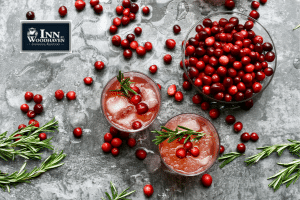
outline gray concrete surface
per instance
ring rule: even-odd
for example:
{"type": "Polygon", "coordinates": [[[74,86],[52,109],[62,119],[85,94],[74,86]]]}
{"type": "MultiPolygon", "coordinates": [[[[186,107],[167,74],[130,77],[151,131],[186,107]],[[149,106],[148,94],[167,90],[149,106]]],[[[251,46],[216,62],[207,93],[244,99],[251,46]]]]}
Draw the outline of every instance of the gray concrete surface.
{"type": "MultiPolygon", "coordinates": [[[[137,40],[142,42],[151,41],[155,49],[143,58],[137,58],[135,54],[131,60],[124,60],[121,49],[112,46],[110,40],[111,36],[107,31],[115,14],[114,9],[122,0],[100,0],[104,8],[103,14],[95,15],[88,2],[84,11],[78,13],[74,6],[74,1],[60,0],[37,1],[33,0],[11,1],[0,0],[0,64],[1,68],[0,81],[0,106],[1,132],[7,131],[12,132],[22,123],[28,124],[28,118],[20,111],[19,106],[24,103],[24,92],[29,91],[43,95],[44,114],[35,117],[42,124],[54,117],[59,121],[59,132],[50,134],[54,136],[53,141],[56,150],[63,150],[67,155],[64,166],[48,172],[29,183],[20,184],[9,193],[0,191],[0,199],[44,199],[48,200],[83,199],[100,199],[109,188],[109,181],[113,181],[119,188],[131,187],[137,192],[130,197],[135,200],[145,198],[142,189],[145,184],[152,183],[155,191],[151,199],[300,199],[299,181],[287,189],[283,187],[276,192],[269,188],[267,178],[282,169],[275,163],[292,161],[293,157],[286,152],[280,158],[275,154],[254,166],[246,167],[243,162],[243,157],[220,170],[217,162],[209,171],[214,180],[211,188],[204,188],[200,183],[200,177],[181,177],[166,173],[161,165],[156,147],[149,141],[155,137],[148,132],[157,128],[173,116],[185,112],[197,113],[208,118],[208,114],[192,103],[191,98],[195,91],[184,92],[185,98],[182,103],[177,103],[165,93],[170,84],[182,84],[181,70],[178,66],[180,59],[180,49],[178,45],[172,53],[174,57],[172,65],[165,65],[161,59],[166,50],[163,45],[166,38],[173,38],[180,44],[188,29],[201,15],[225,9],[213,7],[202,1],[185,1],[178,11],[179,0],[137,0],[138,5],[149,5],[152,13],[146,17],[139,12],[136,21],[125,28],[121,28],[118,33],[123,37],[137,26],[143,27],[143,33],[137,40]],[[143,162],[134,157],[135,150],[124,145],[118,158],[103,154],[101,148],[104,133],[108,131],[109,125],[103,116],[100,106],[100,96],[104,85],[120,69],[124,71],[135,70],[148,74],[155,80],[162,85],[162,110],[157,120],[148,130],[135,135],[138,141],[137,147],[143,147],[148,150],[148,156],[143,162]],[[44,54],[28,53],[20,54],[20,33],[19,26],[20,20],[24,20],[26,12],[30,10],[35,12],[37,20],[61,20],[57,11],[62,4],[68,8],[68,15],[64,18],[73,22],[72,36],[73,54],[44,54]],[[72,90],[77,91],[77,100],[69,102],[65,99],[59,103],[54,99],[54,92],[58,89],[62,89],[66,92],[72,90]],[[72,132],[77,125],[83,127],[84,133],[82,139],[74,139],[72,132]],[[106,68],[100,72],[94,71],[93,62],[100,59],[105,62],[106,68]],[[158,64],[158,73],[154,75],[149,74],[148,69],[151,64],[158,64]],[[86,86],[82,81],[87,75],[94,78],[93,86],[86,86]],[[179,24],[183,31],[174,37],[172,30],[173,24],[179,24]]],[[[284,142],[288,139],[299,139],[300,106],[299,63],[299,30],[291,31],[300,22],[299,15],[300,0],[278,1],[270,1],[259,9],[261,16],[259,20],[270,32],[275,42],[278,53],[278,67],[273,81],[259,100],[250,111],[236,110],[223,111],[220,118],[213,121],[220,134],[221,142],[225,147],[227,152],[234,151],[240,141],[239,136],[232,131],[232,127],[225,124],[224,119],[227,114],[233,114],[244,123],[244,131],[258,133],[261,139],[256,143],[248,142],[246,156],[257,153],[256,147],[284,142]]],[[[21,157],[12,162],[0,161],[0,170],[11,173],[19,169],[24,161],[21,157]]],[[[239,0],[235,11],[250,13],[250,1],[239,0]]],[[[41,161],[27,161],[29,171],[41,161]]],[[[43,151],[43,158],[50,155],[51,151],[43,151]]],[[[31,101],[30,108],[35,105],[31,101]]]]}

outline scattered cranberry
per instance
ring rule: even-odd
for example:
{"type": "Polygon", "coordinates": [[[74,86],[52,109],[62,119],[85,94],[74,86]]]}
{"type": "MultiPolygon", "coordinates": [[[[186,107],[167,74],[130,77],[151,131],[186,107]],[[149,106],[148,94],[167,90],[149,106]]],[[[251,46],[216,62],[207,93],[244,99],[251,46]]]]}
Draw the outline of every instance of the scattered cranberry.
{"type": "Polygon", "coordinates": [[[131,9],[127,8],[123,10],[123,16],[129,16],[130,12],[130,10],[131,9]]]}
{"type": "Polygon", "coordinates": [[[34,107],[34,111],[36,114],[40,114],[43,110],[43,106],[40,104],[36,104],[34,107]]]}
{"type": "Polygon", "coordinates": [[[139,9],[139,7],[136,3],[132,3],[130,7],[130,12],[135,13],[137,13],[139,9]]]}
{"type": "Polygon", "coordinates": [[[145,195],[148,197],[152,196],[152,195],[154,192],[153,186],[149,184],[148,184],[144,186],[143,190],[145,195]]]}
{"type": "Polygon", "coordinates": [[[113,45],[118,46],[120,46],[121,42],[121,37],[117,35],[115,35],[112,37],[112,41],[113,45]]]}
{"type": "Polygon", "coordinates": [[[64,17],[67,13],[67,8],[65,6],[61,6],[58,11],[61,17],[64,17]]]}
{"type": "Polygon", "coordinates": [[[74,129],[73,132],[74,136],[77,137],[81,137],[82,135],[82,129],[79,127],[78,127],[74,129]]]}
{"type": "Polygon", "coordinates": [[[189,141],[184,144],[184,149],[186,149],[188,151],[192,149],[193,147],[193,146],[192,142],[189,141]]]}
{"type": "Polygon", "coordinates": [[[149,7],[146,6],[142,8],[142,11],[144,15],[148,15],[150,12],[150,11],[149,7]]]}
{"type": "Polygon", "coordinates": [[[85,77],[84,79],[84,83],[87,85],[91,85],[93,83],[93,79],[90,77],[85,77]]]}
{"type": "Polygon", "coordinates": [[[171,63],[172,59],[172,56],[170,54],[166,54],[163,58],[165,63],[167,63],[167,64],[171,63]]]}
{"type": "Polygon", "coordinates": [[[25,95],[25,100],[27,101],[31,101],[32,100],[34,95],[33,94],[32,92],[26,92],[25,95]]]}
{"type": "Polygon", "coordinates": [[[56,91],[55,93],[55,97],[58,101],[59,100],[63,99],[64,95],[64,92],[60,89],[56,91]]]}
{"type": "Polygon", "coordinates": [[[29,119],[28,125],[32,125],[38,128],[39,128],[39,122],[37,120],[33,119],[31,119],[30,121],[29,119]]]}
{"type": "Polygon", "coordinates": [[[231,124],[235,123],[236,120],[234,116],[232,115],[228,115],[225,120],[227,120],[225,121],[229,124],[231,124]]]}
{"type": "Polygon", "coordinates": [[[22,104],[20,107],[21,111],[25,112],[26,114],[29,110],[29,106],[26,104],[22,104]]]}
{"type": "Polygon", "coordinates": [[[167,38],[166,43],[167,48],[172,49],[174,49],[176,45],[176,43],[174,39],[168,39],[167,38]]]}
{"type": "Polygon", "coordinates": [[[26,127],[26,125],[24,124],[20,124],[18,127],[18,129],[22,129],[26,127]]]}
{"type": "Polygon", "coordinates": [[[144,160],[146,158],[147,154],[147,152],[146,151],[142,149],[138,149],[137,151],[136,149],[136,157],[141,160],[144,160]]]}
{"type": "Polygon", "coordinates": [[[149,67],[149,71],[153,74],[157,72],[157,66],[155,65],[153,65],[149,67]]]}
{"type": "Polygon", "coordinates": [[[144,48],[147,50],[145,51],[151,51],[152,50],[152,46],[151,42],[147,42],[144,44],[144,48]]]}
{"type": "Polygon", "coordinates": [[[39,135],[40,141],[46,140],[47,138],[47,137],[46,133],[40,133],[39,135]]]}
{"type": "Polygon", "coordinates": [[[123,53],[124,58],[128,59],[132,57],[132,51],[129,49],[125,49],[123,53]]]}
{"type": "Polygon", "coordinates": [[[137,26],[134,30],[134,31],[136,35],[140,35],[142,32],[142,28],[138,27],[137,26]]]}
{"type": "MultiPolygon", "coordinates": [[[[21,134],[17,134],[13,137],[22,137],[22,135],[21,134]]],[[[14,141],[18,141],[22,138],[16,138],[18,139],[14,139],[14,141]]]]}
{"type": "Polygon", "coordinates": [[[255,142],[259,139],[259,135],[258,137],[257,132],[256,134],[255,132],[251,134],[250,139],[255,142]]]}
{"type": "Polygon", "coordinates": [[[123,13],[123,8],[124,10],[123,6],[117,6],[116,8],[116,12],[119,16],[120,15],[123,13]]]}
{"type": "Polygon", "coordinates": [[[243,126],[244,125],[240,122],[236,122],[234,125],[234,131],[236,132],[240,132],[242,130],[243,126]]]}
{"type": "Polygon", "coordinates": [[[129,16],[130,21],[134,21],[136,17],[137,16],[133,13],[130,13],[129,16]]]}
{"type": "Polygon", "coordinates": [[[132,41],[130,44],[130,48],[134,50],[136,50],[139,46],[137,45],[139,45],[137,41],[132,41]]]}
{"type": "Polygon", "coordinates": [[[201,95],[197,94],[193,96],[192,100],[194,104],[200,104],[202,100],[202,99],[201,95]]]}
{"type": "Polygon", "coordinates": [[[241,143],[237,145],[237,151],[241,153],[244,153],[246,149],[246,146],[242,143],[241,143]]]}
{"type": "Polygon", "coordinates": [[[210,106],[208,102],[203,102],[201,105],[201,109],[205,111],[209,109],[210,106]]]}
{"type": "Polygon", "coordinates": [[[34,111],[30,110],[27,112],[27,116],[30,118],[34,118],[36,115],[34,111]]]}
{"type": "Polygon", "coordinates": [[[147,111],[148,113],[148,108],[147,104],[143,103],[140,103],[136,105],[137,113],[141,115],[146,113],[147,111]]]}
{"type": "Polygon", "coordinates": [[[112,146],[111,144],[106,142],[107,143],[103,143],[102,146],[102,148],[103,152],[107,153],[111,152],[112,146]]]}
{"type": "Polygon", "coordinates": [[[99,5],[94,6],[94,9],[95,13],[100,14],[103,10],[103,9],[102,5],[98,4],[99,5]]]}
{"type": "Polygon", "coordinates": [[[146,49],[142,46],[140,46],[136,48],[136,53],[140,56],[144,56],[146,53],[146,49]]]}
{"type": "Polygon", "coordinates": [[[99,5],[99,0],[90,0],[90,5],[93,7],[97,5],[98,3],[99,5]]]}
{"type": "Polygon", "coordinates": [[[198,148],[197,147],[193,147],[190,151],[190,152],[193,157],[195,157],[199,156],[200,152],[198,148]]]}
{"type": "Polygon", "coordinates": [[[260,15],[256,10],[252,10],[249,15],[251,17],[257,20],[260,16],[260,15]]]}
{"type": "Polygon", "coordinates": [[[180,91],[176,91],[175,95],[175,99],[177,102],[181,102],[183,99],[183,93],[180,91]]]}
{"type": "Polygon", "coordinates": [[[112,25],[109,30],[111,34],[115,34],[116,33],[118,29],[117,26],[113,25],[112,25]]]}
{"type": "Polygon", "coordinates": [[[106,133],[104,136],[104,141],[109,143],[110,142],[112,141],[113,137],[114,136],[110,133],[106,133]]]}
{"type": "Polygon", "coordinates": [[[86,4],[83,0],[77,0],[76,2],[75,0],[75,5],[76,9],[80,11],[84,9],[86,4]]]}
{"type": "Polygon", "coordinates": [[[129,0],[123,0],[122,3],[122,5],[126,8],[130,8],[131,4],[131,1],[129,0]]]}
{"type": "Polygon", "coordinates": [[[112,137],[116,137],[119,133],[119,130],[115,128],[112,126],[110,128],[110,133],[114,136],[112,137]]]}
{"type": "Polygon", "coordinates": [[[34,97],[34,102],[38,104],[41,103],[43,99],[42,95],[36,94],[34,97]]]}
{"type": "Polygon", "coordinates": [[[119,138],[114,138],[113,140],[112,138],[111,144],[112,146],[117,148],[121,146],[122,144],[122,140],[119,138]]]}
{"type": "Polygon", "coordinates": [[[221,145],[220,148],[219,153],[222,154],[224,153],[225,149],[223,145],[221,145]]]}
{"type": "Polygon", "coordinates": [[[241,135],[241,140],[244,142],[248,142],[250,139],[250,134],[246,132],[241,135]]]}
{"type": "Polygon", "coordinates": [[[113,156],[118,156],[120,151],[119,150],[118,148],[112,148],[111,152],[113,156]]]}
{"type": "Polygon", "coordinates": [[[174,85],[169,86],[168,91],[167,92],[169,96],[174,96],[176,92],[177,88],[176,89],[176,85],[172,84],[174,85]]]}
{"type": "Polygon", "coordinates": [[[127,141],[127,145],[131,148],[134,148],[132,147],[136,146],[136,140],[133,138],[129,138],[127,141]]]}
{"type": "Polygon", "coordinates": [[[215,109],[211,109],[209,112],[209,116],[213,119],[215,119],[219,117],[220,115],[220,111],[218,109],[214,108],[215,109]]]}
{"type": "Polygon", "coordinates": [[[33,20],[35,17],[35,15],[33,11],[28,11],[26,14],[26,18],[29,20],[33,20]]]}
{"type": "Polygon", "coordinates": [[[185,158],[187,154],[186,150],[183,148],[179,148],[178,150],[177,148],[176,155],[177,157],[183,159],[181,158],[185,158]]]}
{"type": "Polygon", "coordinates": [[[212,182],[212,178],[209,174],[205,174],[201,177],[201,181],[204,186],[207,187],[211,186],[212,182]]]}
{"type": "Polygon", "coordinates": [[[267,0],[261,0],[259,1],[263,4],[267,3],[267,0]]]}
{"type": "Polygon", "coordinates": [[[120,18],[117,17],[113,19],[113,25],[115,25],[117,27],[121,25],[121,23],[122,23],[120,18]]]}
{"type": "Polygon", "coordinates": [[[179,25],[174,25],[173,28],[173,32],[176,34],[180,33],[181,29],[179,25]]]}
{"type": "Polygon", "coordinates": [[[95,69],[98,70],[102,70],[105,66],[105,64],[101,61],[96,61],[94,64],[95,69]]]}
{"type": "Polygon", "coordinates": [[[235,2],[232,0],[226,0],[225,3],[225,7],[230,10],[232,10],[235,6],[235,2]]]}
{"type": "Polygon", "coordinates": [[[125,26],[129,24],[130,20],[130,18],[126,16],[123,16],[121,19],[122,25],[125,26]]]}
{"type": "Polygon", "coordinates": [[[253,9],[258,9],[260,5],[261,4],[257,1],[252,1],[251,5],[253,9]]]}
{"type": "Polygon", "coordinates": [[[183,89],[186,90],[190,90],[192,87],[191,83],[188,81],[184,81],[182,85],[183,89]]]}
{"type": "Polygon", "coordinates": [[[139,121],[135,121],[134,123],[133,121],[132,128],[136,130],[141,128],[142,127],[142,123],[139,121]]]}
{"type": "Polygon", "coordinates": [[[66,95],[67,99],[70,100],[75,100],[76,98],[76,93],[73,91],[69,91],[66,95]]]}

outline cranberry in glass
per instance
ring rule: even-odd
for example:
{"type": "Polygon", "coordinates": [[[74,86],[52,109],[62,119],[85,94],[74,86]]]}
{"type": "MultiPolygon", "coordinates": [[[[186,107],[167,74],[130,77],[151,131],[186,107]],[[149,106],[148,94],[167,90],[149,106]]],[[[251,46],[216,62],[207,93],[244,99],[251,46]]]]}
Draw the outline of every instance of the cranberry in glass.
{"type": "Polygon", "coordinates": [[[195,157],[199,156],[200,152],[198,148],[197,147],[193,147],[190,151],[190,152],[193,157],[195,157]]]}
{"type": "Polygon", "coordinates": [[[142,127],[142,123],[139,121],[135,121],[134,123],[133,121],[132,128],[136,130],[141,128],[142,127]]]}
{"type": "Polygon", "coordinates": [[[202,91],[204,94],[209,95],[211,94],[210,90],[210,86],[203,86],[202,91]]]}
{"type": "Polygon", "coordinates": [[[229,23],[235,24],[233,25],[236,26],[239,24],[239,19],[236,17],[232,17],[229,19],[229,23]]]}
{"type": "Polygon", "coordinates": [[[208,28],[212,27],[212,22],[209,18],[205,18],[203,21],[203,25],[206,27],[210,27],[208,28]]]}
{"type": "Polygon", "coordinates": [[[273,62],[275,59],[275,53],[271,51],[270,51],[268,52],[267,52],[265,56],[265,60],[268,62],[273,62]]]}
{"type": "Polygon", "coordinates": [[[67,8],[65,6],[61,6],[58,11],[61,17],[64,17],[67,13],[67,8]]]}
{"type": "Polygon", "coordinates": [[[253,92],[256,93],[260,92],[262,88],[262,86],[259,82],[255,82],[252,86],[253,92]]]}
{"type": "Polygon", "coordinates": [[[179,25],[174,25],[173,28],[173,32],[176,34],[180,33],[181,29],[179,25]]]}
{"type": "Polygon", "coordinates": [[[29,20],[33,20],[35,17],[35,15],[33,11],[28,11],[26,14],[26,18],[29,20]]]}
{"type": "Polygon", "coordinates": [[[232,0],[226,0],[225,3],[225,7],[230,10],[232,10],[235,6],[235,2],[232,0]]]}
{"type": "Polygon", "coordinates": [[[264,69],[264,72],[266,76],[271,76],[273,73],[273,69],[269,67],[268,67],[264,69]]]}
{"type": "Polygon", "coordinates": [[[185,149],[183,148],[179,148],[178,150],[177,148],[176,155],[177,157],[183,159],[181,158],[185,158],[187,153],[185,149]]]}
{"type": "Polygon", "coordinates": [[[246,149],[246,146],[242,143],[241,143],[237,145],[237,151],[240,153],[244,153],[246,149]]]}
{"type": "Polygon", "coordinates": [[[148,15],[150,12],[150,11],[149,7],[146,6],[142,8],[142,11],[144,15],[148,15]]]}
{"type": "Polygon", "coordinates": [[[148,111],[148,107],[147,104],[143,103],[140,103],[136,105],[137,113],[141,115],[146,113],[148,111]]]}

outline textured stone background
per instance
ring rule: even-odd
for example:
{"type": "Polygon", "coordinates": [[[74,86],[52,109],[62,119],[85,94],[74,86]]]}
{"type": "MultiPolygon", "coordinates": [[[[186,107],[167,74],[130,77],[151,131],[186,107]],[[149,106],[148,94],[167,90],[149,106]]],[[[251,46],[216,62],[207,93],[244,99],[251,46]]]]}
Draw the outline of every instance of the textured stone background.
{"type": "MultiPolygon", "coordinates": [[[[179,45],[188,29],[201,15],[224,9],[210,6],[201,0],[182,1],[178,0],[137,0],[138,5],[150,5],[151,15],[146,17],[139,13],[135,22],[118,31],[122,37],[133,31],[134,27],[139,26],[143,27],[143,34],[138,38],[139,42],[151,41],[155,49],[143,58],[137,58],[135,54],[130,61],[124,60],[121,49],[111,46],[108,30],[112,20],[116,16],[114,9],[122,0],[100,0],[104,8],[103,14],[95,15],[88,2],[84,11],[77,12],[72,1],[63,0],[57,1],[52,0],[42,1],[31,0],[13,1],[0,0],[0,64],[1,68],[0,81],[0,104],[1,132],[7,131],[13,132],[19,124],[28,122],[28,118],[20,111],[19,106],[24,103],[24,92],[29,91],[43,95],[44,114],[35,117],[42,124],[55,116],[60,124],[59,133],[53,133],[53,143],[57,150],[64,150],[67,155],[64,166],[46,173],[29,184],[20,184],[10,193],[0,191],[0,199],[100,199],[109,188],[109,181],[113,181],[119,188],[130,187],[138,191],[130,198],[135,199],[145,199],[142,189],[145,184],[152,183],[155,191],[151,199],[300,199],[299,181],[286,190],[284,186],[276,192],[269,188],[267,178],[282,169],[275,163],[292,161],[293,157],[286,152],[280,158],[275,154],[254,166],[245,167],[242,157],[221,170],[216,163],[209,171],[213,178],[213,185],[209,188],[205,188],[199,183],[200,177],[185,178],[166,173],[161,166],[156,147],[149,141],[153,138],[148,131],[157,128],[173,116],[185,112],[192,112],[208,117],[198,106],[192,104],[191,98],[195,91],[184,92],[185,98],[182,103],[176,103],[173,98],[168,98],[166,94],[167,87],[171,84],[182,84],[181,72],[178,64],[180,60],[180,49],[178,44],[172,55],[174,56],[172,65],[163,65],[162,56],[166,51],[164,44],[165,38],[174,38],[179,45]],[[118,157],[103,154],[101,147],[103,136],[108,130],[109,126],[102,114],[100,106],[100,97],[104,84],[120,70],[124,71],[135,70],[149,74],[148,69],[151,64],[158,64],[158,73],[150,76],[162,85],[162,110],[157,120],[147,131],[134,135],[138,140],[137,147],[144,147],[148,152],[148,158],[141,162],[134,157],[135,150],[124,145],[118,157]],[[68,15],[64,18],[73,22],[72,35],[73,54],[44,54],[28,53],[20,54],[20,20],[24,20],[26,12],[30,10],[35,12],[37,20],[61,20],[57,11],[62,4],[68,8],[68,15]],[[65,99],[59,103],[54,99],[54,92],[58,89],[62,89],[66,92],[72,90],[76,91],[78,97],[76,101],[69,102],[65,99]],[[78,126],[85,128],[82,139],[73,139],[72,130],[78,126]],[[95,72],[93,64],[97,60],[103,60],[107,67],[101,72],[95,72]],[[182,29],[181,34],[174,36],[171,30],[174,24],[179,24],[182,29]],[[94,77],[94,85],[86,86],[82,81],[85,76],[94,77]],[[177,10],[179,3],[187,7],[177,10]]],[[[239,135],[233,133],[232,128],[224,123],[224,117],[231,112],[244,124],[244,131],[258,133],[261,139],[256,143],[248,142],[246,156],[257,153],[256,147],[285,142],[287,138],[299,140],[300,104],[299,65],[299,30],[291,31],[300,22],[299,15],[300,0],[278,1],[269,0],[266,5],[259,8],[261,16],[259,20],[270,32],[276,44],[278,55],[278,68],[272,82],[259,100],[250,111],[236,110],[222,112],[221,117],[213,122],[220,134],[221,142],[225,147],[227,152],[234,151],[239,142],[239,135]]],[[[0,161],[0,170],[11,173],[19,169],[25,160],[19,158],[13,162],[0,161]]],[[[248,14],[251,10],[250,1],[240,0],[235,10],[248,14]]],[[[27,161],[29,171],[41,161],[27,161]]],[[[44,151],[43,159],[52,152],[44,151]]],[[[35,104],[29,103],[31,108],[35,104]]]]}

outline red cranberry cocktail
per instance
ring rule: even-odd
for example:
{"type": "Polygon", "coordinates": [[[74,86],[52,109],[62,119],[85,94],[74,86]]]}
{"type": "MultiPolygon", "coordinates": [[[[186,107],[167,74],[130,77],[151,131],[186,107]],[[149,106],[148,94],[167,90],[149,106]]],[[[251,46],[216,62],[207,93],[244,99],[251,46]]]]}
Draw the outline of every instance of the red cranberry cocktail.
{"type": "Polygon", "coordinates": [[[156,118],[159,112],[160,108],[161,100],[159,88],[155,82],[147,76],[141,73],[137,72],[125,72],[123,80],[128,78],[130,82],[128,88],[130,87],[131,91],[129,91],[127,96],[123,93],[115,90],[121,90],[121,85],[117,77],[112,78],[107,84],[103,90],[101,99],[102,109],[105,116],[109,123],[116,128],[122,131],[131,132],[135,132],[140,131],[148,127],[156,118]],[[133,93],[132,90],[136,92],[136,94],[133,93]]]}
{"type": "Polygon", "coordinates": [[[166,140],[159,145],[159,149],[161,157],[166,166],[173,171],[182,175],[189,176],[199,175],[208,169],[213,165],[217,158],[219,153],[219,144],[220,146],[219,137],[217,131],[213,125],[206,119],[198,115],[194,114],[182,114],[175,117],[168,121],[165,127],[172,130],[176,129],[178,125],[191,129],[198,132],[203,132],[206,134],[198,141],[192,141],[193,135],[190,141],[185,144],[183,140],[176,140],[170,143],[166,140]]]}

